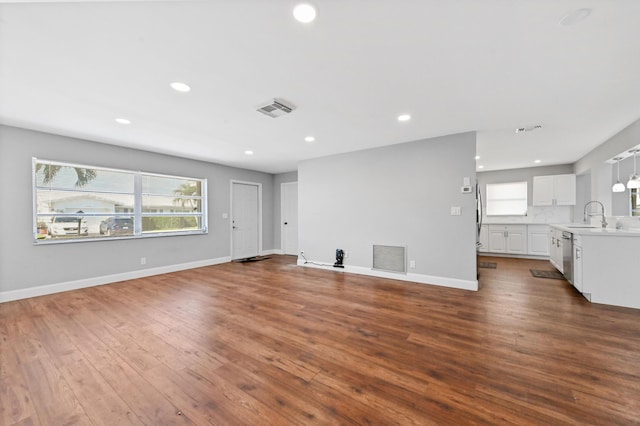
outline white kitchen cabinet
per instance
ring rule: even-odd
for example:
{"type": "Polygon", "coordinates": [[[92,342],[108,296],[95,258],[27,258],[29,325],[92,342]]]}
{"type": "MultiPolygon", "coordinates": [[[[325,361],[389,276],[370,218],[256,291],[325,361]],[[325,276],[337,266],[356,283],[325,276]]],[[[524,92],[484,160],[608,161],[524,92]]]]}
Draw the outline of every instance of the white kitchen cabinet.
{"type": "Polygon", "coordinates": [[[525,254],[527,253],[527,236],[526,225],[489,225],[488,229],[489,241],[489,252],[496,253],[525,254]]]}
{"type": "Polygon", "coordinates": [[[574,258],[574,275],[579,275],[578,279],[574,278],[574,284],[587,300],[591,302],[640,309],[640,289],[637,266],[640,249],[640,236],[636,233],[624,236],[617,236],[615,229],[606,232],[596,228],[592,233],[585,231],[576,242],[576,246],[580,248],[578,260],[574,258]],[[575,284],[576,280],[579,284],[575,284]]]}
{"type": "Polygon", "coordinates": [[[573,253],[573,284],[576,289],[582,293],[584,293],[582,271],[583,270],[582,263],[582,249],[581,244],[579,238],[574,238],[573,253]]]}
{"type": "Polygon", "coordinates": [[[528,254],[532,255],[549,256],[550,252],[550,245],[549,234],[550,230],[548,225],[527,225],[528,254]]]}
{"type": "Polygon", "coordinates": [[[488,252],[489,250],[489,234],[488,225],[482,225],[481,227],[479,239],[480,245],[478,248],[479,253],[480,252],[488,252]]]}
{"type": "Polygon", "coordinates": [[[506,253],[506,235],[505,231],[502,226],[494,225],[490,225],[488,234],[489,252],[496,253],[506,253]]]}
{"type": "Polygon", "coordinates": [[[535,206],[567,206],[576,204],[576,178],[575,174],[565,174],[561,175],[533,176],[533,200],[532,204],[535,206]]]}
{"type": "Polygon", "coordinates": [[[550,262],[559,272],[563,273],[563,264],[562,241],[562,231],[555,228],[551,228],[549,235],[549,248],[550,262]]]}

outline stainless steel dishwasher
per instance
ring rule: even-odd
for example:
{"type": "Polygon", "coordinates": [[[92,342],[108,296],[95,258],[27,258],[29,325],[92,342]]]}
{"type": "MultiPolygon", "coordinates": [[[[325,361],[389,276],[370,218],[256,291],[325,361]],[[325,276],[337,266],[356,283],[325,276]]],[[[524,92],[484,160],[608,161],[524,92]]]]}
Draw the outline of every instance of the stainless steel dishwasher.
{"type": "Polygon", "coordinates": [[[562,243],[563,265],[563,274],[566,280],[573,284],[573,236],[571,232],[562,231],[562,243]]]}

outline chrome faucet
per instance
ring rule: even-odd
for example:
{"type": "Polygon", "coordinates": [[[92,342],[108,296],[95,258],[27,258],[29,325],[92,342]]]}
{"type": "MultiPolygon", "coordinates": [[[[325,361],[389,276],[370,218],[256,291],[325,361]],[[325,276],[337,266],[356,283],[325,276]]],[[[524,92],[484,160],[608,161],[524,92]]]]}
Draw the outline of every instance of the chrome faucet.
{"type": "Polygon", "coordinates": [[[601,220],[602,226],[602,228],[606,228],[608,224],[606,221],[605,216],[605,210],[604,206],[601,202],[597,201],[589,201],[589,202],[585,204],[584,211],[584,222],[587,223],[587,219],[591,217],[592,216],[600,214],[602,218],[601,220]],[[600,205],[601,209],[601,213],[596,213],[594,214],[588,213],[588,206],[594,203],[600,205]]]}

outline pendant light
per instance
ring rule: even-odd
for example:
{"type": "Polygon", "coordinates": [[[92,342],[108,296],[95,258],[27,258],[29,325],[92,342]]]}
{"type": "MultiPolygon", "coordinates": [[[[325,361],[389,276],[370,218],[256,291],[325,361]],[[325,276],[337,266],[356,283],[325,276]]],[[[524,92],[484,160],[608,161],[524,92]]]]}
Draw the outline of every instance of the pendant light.
{"type": "Polygon", "coordinates": [[[620,181],[619,171],[619,167],[620,161],[624,157],[617,157],[613,160],[617,162],[617,181],[618,182],[613,185],[612,190],[614,192],[624,192],[626,189],[625,185],[620,181]]]}
{"type": "Polygon", "coordinates": [[[634,172],[632,176],[630,178],[627,184],[627,188],[632,189],[636,189],[640,188],[640,178],[637,174],[636,163],[636,155],[640,150],[640,149],[635,149],[628,151],[633,154],[634,162],[634,172]]]}

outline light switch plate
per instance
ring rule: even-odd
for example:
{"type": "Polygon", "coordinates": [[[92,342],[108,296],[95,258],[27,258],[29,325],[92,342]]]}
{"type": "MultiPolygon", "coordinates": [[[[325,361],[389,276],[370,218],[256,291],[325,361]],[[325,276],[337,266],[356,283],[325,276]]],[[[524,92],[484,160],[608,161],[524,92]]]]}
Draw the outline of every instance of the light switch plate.
{"type": "Polygon", "coordinates": [[[451,215],[461,215],[461,207],[459,206],[452,206],[451,209],[451,215]]]}

